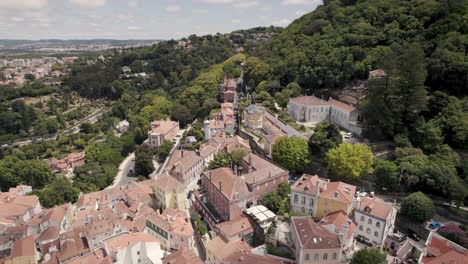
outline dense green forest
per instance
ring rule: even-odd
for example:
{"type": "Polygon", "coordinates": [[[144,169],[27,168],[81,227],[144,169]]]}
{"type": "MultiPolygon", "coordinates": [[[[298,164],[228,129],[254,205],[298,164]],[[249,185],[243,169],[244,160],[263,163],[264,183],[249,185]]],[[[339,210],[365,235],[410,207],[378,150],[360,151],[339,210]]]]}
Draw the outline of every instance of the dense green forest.
{"type": "Polygon", "coordinates": [[[317,88],[341,88],[354,79],[366,79],[369,71],[376,68],[380,59],[391,51],[402,52],[411,44],[416,43],[424,50],[427,75],[425,83],[431,91],[442,90],[454,95],[467,95],[468,73],[467,47],[468,43],[468,0],[324,0],[325,4],[295,21],[279,34],[271,39],[259,50],[257,55],[270,65],[272,74],[284,86],[296,80],[310,95],[317,88]]]}

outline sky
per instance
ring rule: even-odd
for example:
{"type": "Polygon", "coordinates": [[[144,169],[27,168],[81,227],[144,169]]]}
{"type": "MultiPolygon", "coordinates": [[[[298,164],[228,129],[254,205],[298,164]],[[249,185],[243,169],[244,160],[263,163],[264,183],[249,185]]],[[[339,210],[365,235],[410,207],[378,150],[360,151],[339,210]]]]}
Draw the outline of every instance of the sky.
{"type": "Polygon", "coordinates": [[[200,35],[230,32],[239,29],[246,29],[258,26],[268,26],[272,25],[284,27],[304,14],[313,10],[322,3],[322,0],[0,0],[0,39],[89,39],[96,38],[119,39],[177,39],[194,34],[200,35]]]}

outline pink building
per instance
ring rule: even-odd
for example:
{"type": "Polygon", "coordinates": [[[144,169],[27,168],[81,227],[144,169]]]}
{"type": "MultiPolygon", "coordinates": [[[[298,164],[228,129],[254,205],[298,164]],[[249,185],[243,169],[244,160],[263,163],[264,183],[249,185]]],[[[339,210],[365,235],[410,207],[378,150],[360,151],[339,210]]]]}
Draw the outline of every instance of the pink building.
{"type": "Polygon", "coordinates": [[[75,153],[71,153],[62,159],[57,159],[53,158],[49,160],[49,166],[52,170],[56,170],[59,172],[66,172],[73,171],[75,167],[79,167],[84,165],[85,161],[85,152],[83,151],[84,152],[75,153]]]}
{"type": "Polygon", "coordinates": [[[305,263],[334,264],[341,263],[342,246],[339,235],[329,231],[324,227],[316,223],[309,217],[292,217],[291,224],[291,233],[295,248],[296,263],[300,264],[305,263]]]}
{"type": "Polygon", "coordinates": [[[164,140],[172,140],[179,132],[179,123],[168,119],[166,120],[153,121],[151,124],[151,129],[148,133],[148,139],[144,142],[153,148],[159,148],[161,144],[162,144],[164,140]]]}
{"type": "Polygon", "coordinates": [[[171,156],[166,168],[169,174],[175,178],[186,186],[194,180],[198,179],[200,175],[203,171],[204,165],[204,159],[200,155],[193,151],[181,150],[175,150],[171,156]]]}
{"type": "Polygon", "coordinates": [[[288,183],[288,178],[289,172],[286,170],[264,159],[259,156],[252,153],[250,153],[244,157],[241,163],[242,171],[242,177],[244,177],[246,183],[253,194],[253,199],[255,203],[260,199],[268,192],[276,190],[278,186],[281,182],[288,183]]]}
{"type": "Polygon", "coordinates": [[[205,172],[201,175],[202,188],[196,192],[194,204],[197,209],[205,218],[211,227],[223,221],[233,220],[242,215],[242,212],[251,205],[255,204],[268,192],[275,190],[281,182],[287,182],[288,178],[288,171],[281,168],[265,160],[254,154],[249,154],[242,160],[242,170],[226,168],[220,168],[205,172]]]}

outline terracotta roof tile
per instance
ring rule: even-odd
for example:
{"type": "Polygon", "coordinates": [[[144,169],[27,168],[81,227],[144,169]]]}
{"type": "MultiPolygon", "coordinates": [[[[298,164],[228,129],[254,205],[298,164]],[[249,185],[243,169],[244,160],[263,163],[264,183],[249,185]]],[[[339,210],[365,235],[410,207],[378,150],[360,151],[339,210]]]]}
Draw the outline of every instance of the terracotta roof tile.
{"type": "Polygon", "coordinates": [[[246,242],[238,240],[230,241],[226,241],[222,239],[222,238],[218,236],[208,242],[206,246],[208,253],[208,251],[214,253],[217,259],[221,261],[223,261],[227,258],[232,254],[236,252],[250,252],[251,248],[246,242]]]}
{"type": "Polygon", "coordinates": [[[351,112],[355,110],[356,108],[350,105],[343,103],[332,98],[330,98],[329,101],[330,105],[337,107],[348,112],[351,112]]]}
{"type": "Polygon", "coordinates": [[[329,183],[329,179],[320,178],[319,176],[315,175],[313,176],[304,174],[301,178],[294,183],[291,187],[292,190],[298,192],[305,193],[311,195],[315,195],[316,193],[317,183],[319,188],[319,193],[326,188],[327,184],[329,183]]]}
{"type": "Polygon", "coordinates": [[[230,239],[232,237],[238,237],[239,234],[248,234],[253,232],[253,227],[248,218],[242,215],[235,219],[218,224],[217,227],[220,231],[221,235],[225,237],[226,239],[230,239]]]}
{"type": "Polygon", "coordinates": [[[103,241],[108,247],[111,252],[116,252],[129,246],[132,246],[141,242],[160,242],[157,239],[145,233],[141,232],[136,232],[138,233],[122,233],[118,235],[112,237],[103,241]]]}
{"type": "Polygon", "coordinates": [[[216,189],[220,190],[223,195],[229,200],[235,200],[244,197],[248,196],[250,192],[249,191],[247,186],[242,178],[234,174],[232,170],[228,168],[218,168],[213,170],[204,172],[204,174],[208,180],[210,180],[216,188],[216,189]],[[238,197],[235,196],[238,195],[238,197]]]}
{"type": "Polygon", "coordinates": [[[391,212],[393,208],[391,204],[384,202],[384,201],[377,198],[372,198],[365,197],[361,198],[358,210],[362,211],[382,219],[387,219],[388,216],[391,212]]]}
{"type": "Polygon", "coordinates": [[[290,102],[293,102],[298,104],[311,105],[328,105],[328,102],[325,101],[314,96],[302,96],[300,97],[290,98],[290,102]]]}
{"type": "Polygon", "coordinates": [[[355,230],[357,225],[356,224],[346,213],[342,211],[338,211],[338,212],[331,213],[321,219],[319,223],[321,225],[333,225],[340,230],[344,227],[347,227],[348,231],[347,233],[347,237],[350,238],[353,234],[355,230]]]}
{"type": "Polygon", "coordinates": [[[173,251],[170,255],[166,256],[163,260],[163,264],[203,264],[203,261],[192,251],[184,247],[181,248],[181,249],[173,251]]]}
{"type": "Polygon", "coordinates": [[[320,192],[320,196],[325,198],[334,200],[338,200],[342,202],[350,204],[353,202],[355,193],[356,191],[356,186],[355,186],[341,182],[329,182],[326,189],[321,194],[320,192]]]}
{"type": "Polygon", "coordinates": [[[297,232],[296,234],[304,248],[309,249],[313,248],[316,249],[323,249],[340,248],[341,246],[339,236],[328,231],[328,230],[314,222],[310,217],[293,217],[291,223],[294,227],[295,230],[292,232],[297,232]]]}

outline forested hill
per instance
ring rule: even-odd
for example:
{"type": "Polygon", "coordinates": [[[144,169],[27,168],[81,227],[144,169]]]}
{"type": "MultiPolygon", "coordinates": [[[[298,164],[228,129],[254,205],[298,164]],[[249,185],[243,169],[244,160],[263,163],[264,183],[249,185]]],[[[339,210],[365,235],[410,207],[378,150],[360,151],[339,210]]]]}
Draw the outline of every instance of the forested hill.
{"type": "Polygon", "coordinates": [[[353,79],[367,79],[369,70],[379,67],[379,62],[390,49],[401,54],[411,44],[417,44],[424,50],[427,73],[426,84],[431,91],[442,90],[454,95],[468,95],[468,0],[324,0],[324,5],[296,20],[279,34],[264,44],[257,55],[271,66],[276,79],[284,86],[291,82],[296,81],[311,94],[316,88],[341,88],[353,79]]]}

